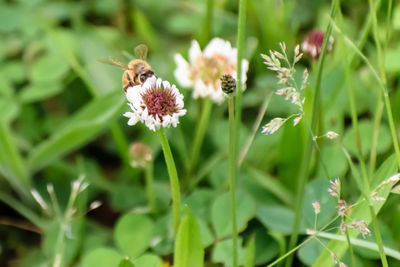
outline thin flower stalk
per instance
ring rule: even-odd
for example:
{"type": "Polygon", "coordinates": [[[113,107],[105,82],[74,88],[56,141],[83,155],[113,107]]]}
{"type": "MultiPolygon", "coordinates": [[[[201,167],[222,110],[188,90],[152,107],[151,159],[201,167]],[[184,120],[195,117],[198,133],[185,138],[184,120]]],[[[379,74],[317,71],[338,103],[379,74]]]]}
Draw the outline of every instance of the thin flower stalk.
{"type": "Polygon", "coordinates": [[[174,234],[176,235],[179,227],[180,221],[180,205],[181,207],[180,198],[180,188],[178,176],[173,156],[167,139],[164,132],[163,128],[158,129],[158,133],[161,143],[169,175],[171,190],[172,200],[173,216],[174,234]]]}

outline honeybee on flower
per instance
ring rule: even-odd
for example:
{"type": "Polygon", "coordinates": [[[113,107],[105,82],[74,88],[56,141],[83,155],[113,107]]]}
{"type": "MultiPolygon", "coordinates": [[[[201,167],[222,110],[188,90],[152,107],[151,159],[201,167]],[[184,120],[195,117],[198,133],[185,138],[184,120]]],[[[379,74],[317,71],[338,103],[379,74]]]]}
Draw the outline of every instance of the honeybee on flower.
{"type": "MultiPolygon", "coordinates": [[[[180,54],[175,54],[175,60],[177,67],[174,73],[175,77],[181,86],[190,88],[191,86],[193,89],[193,96],[195,99],[208,97],[214,102],[220,104],[225,100],[226,96],[222,90],[220,77],[225,74],[231,75],[235,79],[237,80],[237,72],[236,68],[237,64],[237,49],[232,47],[229,41],[226,41],[220,38],[213,38],[202,52],[197,41],[193,40],[189,52],[189,62],[184,59],[180,54]]],[[[246,74],[248,69],[248,61],[244,59],[242,61],[242,68],[241,79],[243,83],[247,80],[246,74]]]]}

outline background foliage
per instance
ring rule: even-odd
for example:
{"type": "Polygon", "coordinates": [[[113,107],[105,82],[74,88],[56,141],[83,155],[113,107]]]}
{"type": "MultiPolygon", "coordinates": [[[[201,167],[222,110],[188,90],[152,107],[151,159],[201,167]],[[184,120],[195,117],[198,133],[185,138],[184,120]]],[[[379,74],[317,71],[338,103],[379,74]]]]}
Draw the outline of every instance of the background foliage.
{"type": "MultiPolygon", "coordinates": [[[[41,209],[29,194],[34,187],[48,203],[52,203],[45,187],[52,183],[62,211],[66,208],[70,192],[70,183],[83,173],[90,186],[76,198],[76,213],[66,232],[64,259],[66,266],[136,266],[159,266],[175,258],[176,266],[185,266],[185,255],[174,252],[168,175],[157,136],[143,126],[128,127],[122,113],[128,109],[121,85],[122,70],[99,63],[98,59],[112,56],[126,62],[132,59],[133,48],[143,42],[150,48],[148,61],[159,77],[175,83],[173,53],[182,53],[186,56],[191,39],[197,39],[203,48],[207,43],[206,0],[104,0],[100,1],[2,0],[0,4],[0,205],[0,266],[49,266],[57,253],[55,245],[63,223],[55,214],[48,214],[41,209]],[[149,213],[144,185],[144,171],[130,166],[129,144],[140,141],[153,149],[157,214],[149,213]],[[104,205],[86,214],[87,207],[94,200],[101,200],[104,205]],[[128,255],[133,262],[120,262],[128,255]]],[[[283,254],[287,248],[287,237],[291,232],[294,213],[294,199],[302,154],[305,130],[288,124],[274,135],[264,136],[258,131],[238,177],[237,208],[240,262],[249,263],[253,252],[255,265],[263,265],[283,254]]],[[[226,105],[214,105],[198,166],[189,184],[183,191],[183,201],[187,206],[184,211],[181,231],[187,231],[194,240],[177,239],[176,248],[190,246],[192,259],[203,255],[197,243],[202,241],[207,266],[230,266],[232,249],[227,171],[228,126],[226,105]]],[[[301,0],[297,1],[248,0],[245,57],[250,61],[247,88],[243,96],[243,125],[240,134],[241,147],[249,135],[262,102],[277,89],[275,74],[266,70],[259,55],[277,47],[283,40],[289,49],[301,42],[308,31],[315,28],[324,30],[328,21],[330,1],[301,0]]],[[[355,202],[360,196],[339,142],[356,157],[356,147],[345,85],[343,60],[349,51],[339,41],[326,59],[321,88],[321,105],[324,117],[320,127],[340,133],[340,141],[322,141],[319,161],[315,161],[304,199],[301,232],[314,227],[314,215],[311,203],[318,199],[323,207],[317,224],[323,227],[336,213],[335,201],[327,192],[330,180],[322,174],[323,163],[332,179],[339,176],[343,182],[344,198],[355,202]]],[[[372,141],[374,131],[380,131],[376,148],[378,168],[386,160],[384,173],[391,176],[397,169],[389,156],[393,153],[392,142],[385,116],[378,130],[374,124],[377,108],[378,84],[365,66],[359,64],[350,71],[356,96],[362,144],[362,156],[367,160],[374,146],[372,141]]],[[[185,106],[188,110],[179,127],[167,131],[179,172],[183,176],[200,111],[201,102],[191,98],[191,91],[181,89],[185,96],[185,106]]],[[[386,50],[385,62],[395,122],[399,122],[400,91],[397,87],[400,70],[400,56],[398,33],[400,29],[400,8],[394,6],[391,37],[386,50]]],[[[237,1],[215,0],[211,34],[230,41],[235,46],[237,30],[237,1]]],[[[400,250],[400,204],[398,195],[393,195],[386,201],[378,217],[385,246],[400,250]]],[[[342,30],[355,41],[368,13],[368,1],[352,0],[341,3],[344,16],[342,30]]],[[[310,242],[296,253],[296,264],[310,265],[316,260],[323,248],[318,242],[310,242]]],[[[294,108],[278,96],[272,96],[264,122],[272,118],[289,114],[294,108]]],[[[380,255],[365,249],[356,249],[356,259],[360,266],[376,266],[380,255]]],[[[372,62],[376,61],[373,40],[368,39],[363,51],[372,62]]],[[[379,26],[385,26],[387,1],[382,1],[378,14],[379,26]]],[[[309,57],[299,63],[298,75],[305,66],[312,71],[315,66],[309,57]]],[[[389,257],[390,266],[399,266],[399,261],[389,257]]]]}

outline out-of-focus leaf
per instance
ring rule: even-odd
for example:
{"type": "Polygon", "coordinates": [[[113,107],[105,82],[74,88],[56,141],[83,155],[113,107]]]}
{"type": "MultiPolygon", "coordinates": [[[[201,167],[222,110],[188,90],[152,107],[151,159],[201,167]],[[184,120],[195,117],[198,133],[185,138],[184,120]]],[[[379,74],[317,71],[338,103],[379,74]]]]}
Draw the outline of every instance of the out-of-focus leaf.
{"type": "Polygon", "coordinates": [[[39,144],[31,153],[29,157],[30,169],[35,170],[42,168],[57,158],[66,154],[87,142],[97,135],[115,119],[115,117],[121,114],[124,101],[123,95],[119,92],[113,92],[109,94],[94,100],[76,114],[75,114],[48,139],[39,144]]]}
{"type": "Polygon", "coordinates": [[[119,267],[135,267],[133,263],[128,259],[130,258],[126,258],[122,260],[121,261],[118,266],[119,267]]]}
{"type": "MultiPolygon", "coordinates": [[[[233,252],[232,243],[233,245],[232,239],[227,239],[217,243],[214,247],[211,258],[214,263],[223,263],[223,266],[227,267],[231,267],[233,266],[232,257],[233,259],[232,250],[233,252]]],[[[240,266],[243,259],[244,254],[244,250],[242,246],[241,247],[242,242],[242,238],[238,238],[237,242],[238,254],[238,263],[240,266]]]]}
{"type": "Polygon", "coordinates": [[[154,225],[153,221],[146,216],[141,214],[127,214],[120,218],[117,222],[114,233],[114,237],[118,247],[127,255],[130,257],[135,258],[142,254],[145,250],[149,247],[154,225]]]}
{"type": "Polygon", "coordinates": [[[243,262],[243,266],[246,267],[254,267],[255,249],[255,237],[254,234],[248,243],[245,249],[245,252],[243,262]]]}
{"type": "Polygon", "coordinates": [[[27,191],[30,181],[28,173],[24,161],[18,151],[15,140],[7,124],[0,122],[0,172],[16,190],[22,193],[27,191]]]}
{"type": "MultiPolygon", "coordinates": [[[[372,142],[374,129],[372,122],[364,120],[359,122],[359,127],[362,149],[362,155],[365,156],[368,154],[371,149],[372,142]]],[[[378,154],[382,153],[388,150],[392,144],[391,137],[388,127],[386,125],[382,124],[379,129],[379,134],[378,138],[377,151],[378,154]]],[[[357,143],[355,137],[354,127],[350,127],[345,133],[343,139],[343,144],[353,155],[357,155],[357,143]]]]}
{"type": "Polygon", "coordinates": [[[198,189],[200,190],[195,190],[190,196],[186,198],[185,202],[193,213],[194,213],[196,217],[203,220],[207,223],[210,219],[211,211],[211,205],[216,196],[217,195],[215,191],[211,190],[203,189],[198,189]]]}
{"type": "Polygon", "coordinates": [[[336,199],[329,194],[328,195],[329,182],[328,180],[320,179],[315,179],[307,184],[305,191],[303,202],[303,208],[302,216],[306,224],[306,227],[310,229],[314,229],[315,214],[312,203],[318,200],[321,207],[321,211],[318,217],[316,229],[320,229],[330,221],[337,212],[336,207],[336,199]]]}
{"type": "Polygon", "coordinates": [[[21,26],[23,19],[23,14],[21,9],[16,5],[7,5],[3,2],[0,6],[0,32],[4,33],[8,33],[16,30],[21,26]]]}
{"type": "Polygon", "coordinates": [[[157,34],[150,23],[145,14],[138,10],[135,10],[132,14],[132,20],[135,31],[138,35],[144,42],[148,46],[150,50],[157,51],[162,51],[162,47],[160,45],[161,43],[158,38],[157,34]]]}
{"type": "Polygon", "coordinates": [[[1,113],[0,120],[2,122],[7,123],[15,119],[17,116],[19,112],[19,105],[17,101],[16,101],[12,98],[0,98],[0,115],[1,113]]]}
{"type": "MultiPolygon", "coordinates": [[[[230,193],[228,192],[224,194],[219,196],[214,202],[212,206],[212,224],[218,238],[223,238],[231,235],[232,231],[231,208],[230,193]]],[[[236,207],[237,227],[237,231],[240,232],[246,228],[248,221],[254,217],[256,210],[255,202],[251,197],[240,191],[236,191],[236,207]]]]}
{"type": "Polygon", "coordinates": [[[339,146],[335,145],[328,146],[324,146],[322,150],[321,149],[321,154],[319,164],[318,176],[327,178],[325,173],[324,168],[325,167],[329,177],[343,177],[348,168],[348,164],[346,159],[343,155],[343,152],[339,146]]]}
{"type": "MultiPolygon", "coordinates": [[[[257,214],[256,216],[264,226],[271,230],[275,230],[284,234],[291,234],[294,217],[294,212],[286,207],[276,205],[278,206],[259,206],[257,209],[257,214]]],[[[299,228],[304,230],[304,226],[302,224],[299,228]]]]}
{"type": "Polygon", "coordinates": [[[30,71],[30,76],[32,81],[41,81],[39,82],[47,81],[60,82],[60,79],[69,71],[69,66],[66,61],[64,57],[60,54],[55,52],[50,51],[38,59],[34,62],[30,71]]]}
{"type": "Polygon", "coordinates": [[[92,267],[94,266],[99,267],[103,267],[118,266],[121,260],[122,256],[113,249],[107,248],[98,248],[96,249],[91,251],[83,257],[82,263],[81,266],[84,267],[92,267]]]}
{"type": "Polygon", "coordinates": [[[19,95],[20,100],[24,103],[28,103],[43,100],[53,96],[61,92],[62,88],[61,84],[52,82],[48,83],[35,83],[24,88],[19,95]]]}
{"type": "MultiPolygon", "coordinates": [[[[301,261],[302,262],[307,265],[307,266],[312,265],[324,248],[321,244],[321,243],[314,239],[310,241],[299,249],[298,253],[297,253],[301,261]]],[[[323,239],[322,241],[325,245],[326,243],[323,239]]],[[[333,261],[332,257],[331,260],[333,261]]]]}
{"type": "Polygon", "coordinates": [[[180,224],[177,235],[176,239],[174,257],[174,267],[200,267],[204,266],[204,253],[202,241],[199,224],[197,222],[196,218],[186,205],[185,208],[185,214],[183,219],[180,224]]]}
{"type": "Polygon", "coordinates": [[[22,82],[25,78],[26,73],[25,68],[22,62],[18,61],[12,61],[8,62],[5,62],[5,64],[1,69],[0,71],[4,76],[5,77],[12,82],[17,83],[18,83],[22,82]]]}
{"type": "Polygon", "coordinates": [[[145,254],[141,256],[134,260],[134,266],[137,267],[162,267],[163,264],[161,258],[156,255],[152,254],[145,254]]]}

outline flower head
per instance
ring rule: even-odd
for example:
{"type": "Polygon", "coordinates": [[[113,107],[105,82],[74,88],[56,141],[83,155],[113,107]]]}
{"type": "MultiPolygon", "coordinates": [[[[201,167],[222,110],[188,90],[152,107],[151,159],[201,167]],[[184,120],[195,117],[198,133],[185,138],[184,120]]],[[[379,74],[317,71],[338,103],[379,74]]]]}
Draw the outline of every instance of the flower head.
{"type": "Polygon", "coordinates": [[[131,157],[131,165],[134,167],[145,167],[151,162],[153,157],[151,148],[143,143],[136,142],[131,144],[129,153],[131,157]]]}
{"type": "MultiPolygon", "coordinates": [[[[312,58],[317,59],[319,57],[323,42],[324,38],[324,33],[318,30],[314,30],[307,34],[307,35],[303,43],[302,44],[302,50],[306,53],[311,54],[312,58]]],[[[330,36],[328,40],[327,48],[327,52],[328,51],[332,50],[332,46],[334,40],[332,36],[330,36]]]]}
{"type": "Polygon", "coordinates": [[[175,85],[171,85],[168,81],[163,81],[159,78],[153,77],[147,79],[144,84],[135,86],[128,88],[126,96],[129,102],[132,112],[127,112],[123,115],[129,118],[128,125],[134,125],[139,121],[145,124],[150,129],[154,131],[158,130],[162,127],[169,127],[171,126],[176,127],[179,122],[179,117],[186,114],[186,110],[184,109],[183,96],[178,90],[175,85]]]}
{"type": "Polygon", "coordinates": [[[314,211],[315,214],[319,214],[320,212],[320,204],[318,200],[312,203],[312,204],[314,211]]]}
{"type": "MultiPolygon", "coordinates": [[[[175,77],[180,84],[185,87],[194,87],[193,96],[195,98],[201,98],[210,97],[215,103],[222,103],[226,97],[221,88],[221,82],[220,77],[224,74],[228,74],[237,80],[237,72],[236,68],[237,64],[237,50],[231,47],[231,43],[220,38],[213,38],[202,52],[197,41],[193,40],[189,52],[189,63],[179,54],[175,54],[175,61],[177,65],[177,68],[174,72],[175,77]]],[[[242,60],[242,69],[241,78],[242,82],[246,82],[246,75],[248,68],[248,60],[242,60]]]]}

